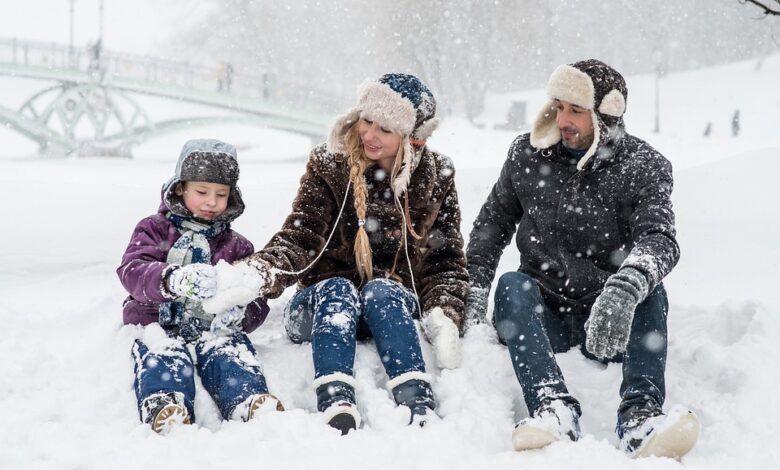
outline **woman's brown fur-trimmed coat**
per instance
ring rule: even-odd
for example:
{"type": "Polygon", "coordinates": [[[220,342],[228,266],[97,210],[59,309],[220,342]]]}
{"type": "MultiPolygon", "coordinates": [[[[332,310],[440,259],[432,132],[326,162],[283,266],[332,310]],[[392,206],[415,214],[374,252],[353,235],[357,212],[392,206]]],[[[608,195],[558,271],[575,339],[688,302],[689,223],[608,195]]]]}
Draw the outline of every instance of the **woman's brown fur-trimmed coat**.
{"type": "MultiPolygon", "coordinates": [[[[454,179],[454,168],[450,159],[426,148],[409,182],[409,209],[414,230],[422,239],[416,240],[408,233],[409,253],[415,282],[423,313],[438,306],[463,330],[469,281],[460,227],[461,215],[454,179]]],[[[320,145],[312,151],[291,211],[280,230],[262,250],[252,255],[286,271],[298,271],[306,267],[321,251],[336,219],[348,185],[348,169],[344,155],[328,152],[325,145],[320,145]]],[[[395,261],[395,277],[411,290],[412,282],[402,243],[402,215],[394,200],[389,178],[377,165],[366,170],[367,194],[366,227],[373,255],[374,278],[383,278],[389,275],[395,261]]],[[[316,264],[300,276],[278,275],[269,297],[278,297],[286,287],[298,281],[301,286],[309,286],[328,278],[345,277],[360,286],[361,280],[356,269],[354,246],[358,225],[351,186],[343,212],[331,242],[316,264]]]]}

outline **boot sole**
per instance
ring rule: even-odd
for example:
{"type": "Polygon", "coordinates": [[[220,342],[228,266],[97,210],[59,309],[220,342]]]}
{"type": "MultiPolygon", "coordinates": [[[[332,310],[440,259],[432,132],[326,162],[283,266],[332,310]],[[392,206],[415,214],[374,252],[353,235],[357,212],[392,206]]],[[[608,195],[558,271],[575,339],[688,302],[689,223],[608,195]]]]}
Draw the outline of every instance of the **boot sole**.
{"type": "Polygon", "coordinates": [[[171,429],[174,425],[181,424],[191,424],[191,420],[186,408],[177,404],[168,404],[158,412],[152,424],[152,429],[158,433],[164,433],[171,429]]]}
{"type": "Polygon", "coordinates": [[[632,455],[632,458],[639,458],[651,456],[674,458],[678,459],[688,453],[694,446],[698,438],[700,430],[700,424],[695,414],[690,411],[680,417],[677,421],[666,428],[657,432],[641,447],[632,455]]]}
{"type": "Polygon", "coordinates": [[[334,416],[329,420],[327,424],[332,427],[340,431],[342,435],[348,434],[352,430],[356,430],[357,424],[354,417],[349,413],[343,412],[345,413],[339,413],[334,416]]]}
{"type": "Polygon", "coordinates": [[[276,403],[275,408],[276,411],[285,411],[285,410],[280,400],[271,394],[263,394],[254,399],[250,405],[247,421],[254,418],[259,409],[268,403],[269,404],[276,403]]]}
{"type": "Polygon", "coordinates": [[[542,448],[559,440],[556,436],[546,431],[530,426],[519,426],[513,431],[512,438],[513,447],[515,451],[522,451],[542,448]]]}

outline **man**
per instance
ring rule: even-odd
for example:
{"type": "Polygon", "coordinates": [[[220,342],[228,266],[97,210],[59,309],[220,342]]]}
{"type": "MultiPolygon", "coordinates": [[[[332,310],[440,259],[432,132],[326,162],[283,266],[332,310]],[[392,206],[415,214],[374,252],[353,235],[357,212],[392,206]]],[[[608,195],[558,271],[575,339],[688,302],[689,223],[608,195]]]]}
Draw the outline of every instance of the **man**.
{"type": "Polygon", "coordinates": [[[671,200],[672,174],[671,164],[647,143],[626,133],[622,117],[626,109],[627,87],[621,74],[598,60],[587,60],[556,68],[546,88],[550,99],[539,114],[530,133],[521,135],[513,142],[500,175],[473,225],[467,252],[471,289],[468,314],[471,324],[486,318],[489,291],[502,252],[515,232],[521,261],[518,271],[504,274],[497,284],[493,319],[500,341],[506,345],[530,415],[521,421],[512,434],[515,450],[539,448],[559,439],[579,439],[580,404],[568,391],[554,354],[578,345],[586,357],[604,362],[623,361],[623,378],[616,430],[623,450],[634,456],[654,455],[678,457],[689,451],[698,437],[699,425],[694,413],[679,407],[664,415],[667,297],[661,281],[679,261],[671,200]]]}

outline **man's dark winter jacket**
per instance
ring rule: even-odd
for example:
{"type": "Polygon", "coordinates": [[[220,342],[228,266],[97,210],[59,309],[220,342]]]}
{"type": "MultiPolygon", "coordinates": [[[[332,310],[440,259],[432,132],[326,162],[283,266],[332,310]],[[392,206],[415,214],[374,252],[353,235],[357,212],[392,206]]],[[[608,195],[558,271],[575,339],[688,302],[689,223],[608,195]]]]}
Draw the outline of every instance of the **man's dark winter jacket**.
{"type": "Polygon", "coordinates": [[[487,297],[501,255],[513,234],[517,231],[516,243],[521,255],[519,270],[535,278],[547,302],[568,312],[587,314],[594,300],[601,292],[608,277],[624,266],[635,267],[646,274],[651,292],[672,269],[679,259],[679,248],[675,238],[674,215],[670,198],[673,180],[671,164],[646,142],[619,130],[610,140],[609,145],[581,171],[577,171],[577,160],[569,156],[560,143],[545,149],[536,149],[530,143],[528,134],[521,135],[512,144],[499,178],[474,223],[467,250],[468,266],[472,289],[483,294],[481,305],[470,306],[470,314],[485,316],[487,297]]]}

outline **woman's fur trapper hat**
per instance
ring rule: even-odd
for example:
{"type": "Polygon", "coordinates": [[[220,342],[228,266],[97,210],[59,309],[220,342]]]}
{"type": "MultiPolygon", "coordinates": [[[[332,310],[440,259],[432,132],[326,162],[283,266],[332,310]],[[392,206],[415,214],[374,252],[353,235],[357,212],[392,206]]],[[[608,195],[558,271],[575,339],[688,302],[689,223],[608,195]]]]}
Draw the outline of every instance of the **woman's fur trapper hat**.
{"type": "Polygon", "coordinates": [[[590,59],[567,65],[561,65],[551,75],[547,85],[547,92],[550,100],[542,109],[533,125],[530,137],[531,146],[541,149],[548,148],[558,143],[562,138],[556,122],[556,108],[554,100],[564,101],[591,111],[594,130],[594,140],[591,146],[580,160],[577,166],[580,171],[599,148],[623,133],[623,115],[626,109],[627,89],[625,81],[621,74],[608,65],[598,60],[590,59]]]}
{"type": "Polygon", "coordinates": [[[181,196],[177,195],[175,190],[178,183],[190,181],[224,184],[231,187],[227,209],[215,220],[229,222],[243,213],[245,206],[237,183],[239,176],[239,168],[236,148],[231,144],[214,139],[194,139],[186,142],[181,150],[174,176],[163,186],[163,200],[167,207],[175,214],[188,217],[192,215],[185,205],[181,196]]]}
{"type": "Polygon", "coordinates": [[[346,150],[344,138],[349,128],[358,120],[362,118],[377,122],[383,127],[401,135],[404,148],[404,158],[401,170],[394,183],[395,194],[400,196],[407,188],[411,175],[418,163],[425,141],[437,126],[436,103],[433,94],[418,78],[409,74],[392,73],[381,76],[378,80],[365,82],[359,89],[358,105],[337,119],[332,129],[327,143],[329,152],[345,154],[346,150]]]}

